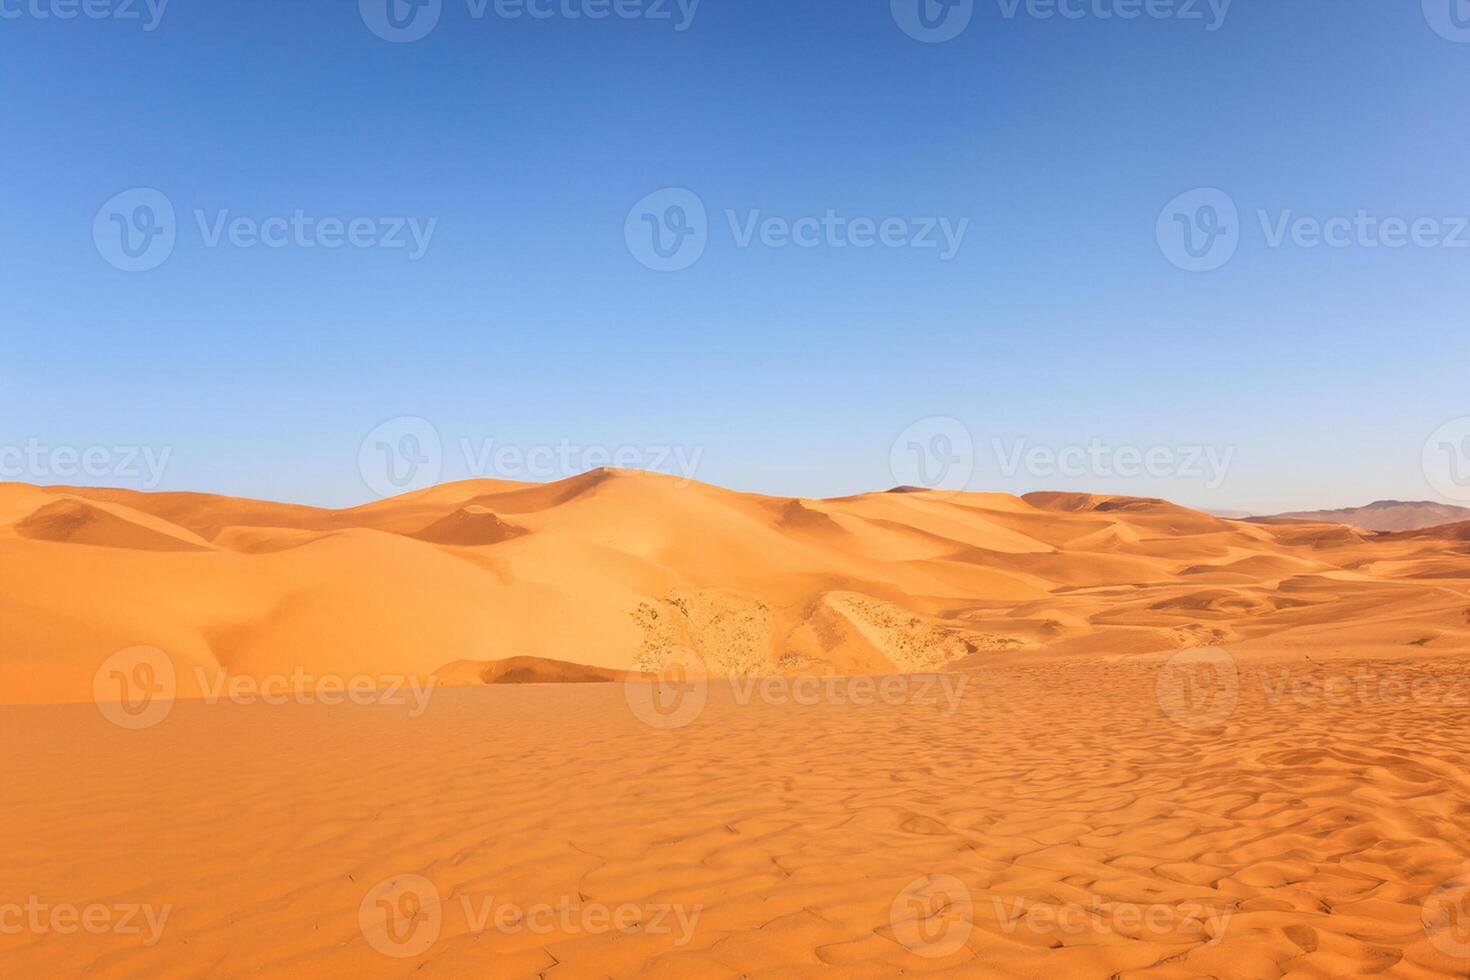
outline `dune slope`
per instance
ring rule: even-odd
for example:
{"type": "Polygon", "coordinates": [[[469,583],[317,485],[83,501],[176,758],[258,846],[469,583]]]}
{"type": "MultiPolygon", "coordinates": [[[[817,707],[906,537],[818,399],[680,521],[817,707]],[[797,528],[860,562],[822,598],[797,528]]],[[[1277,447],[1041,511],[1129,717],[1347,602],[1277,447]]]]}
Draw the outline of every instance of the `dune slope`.
{"type": "Polygon", "coordinates": [[[598,470],[550,485],[468,480],[341,511],[206,495],[0,485],[0,634],[0,704],[87,701],[99,667],[120,649],[158,647],[177,671],[179,696],[195,696],[216,676],[411,674],[471,685],[511,676],[562,679],[655,670],[687,660],[716,675],[848,674],[955,669],[1003,657],[1080,654],[1139,655],[1208,644],[1399,655],[1444,652],[1470,640],[1470,558],[1455,528],[1379,536],[1332,524],[1256,524],[1225,520],[1162,501],[1081,494],[945,494],[909,490],[825,500],[764,497],[634,471],[598,470]],[[594,667],[599,673],[494,666],[516,660],[594,667]]]}

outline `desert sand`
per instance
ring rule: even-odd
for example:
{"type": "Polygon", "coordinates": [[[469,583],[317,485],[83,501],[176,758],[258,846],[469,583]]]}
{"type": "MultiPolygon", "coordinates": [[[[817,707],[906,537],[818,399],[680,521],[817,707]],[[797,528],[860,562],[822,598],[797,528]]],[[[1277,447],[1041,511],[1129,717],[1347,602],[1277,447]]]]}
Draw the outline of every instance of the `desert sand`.
{"type": "Polygon", "coordinates": [[[644,724],[616,684],[505,686],[445,689],[417,719],[396,707],[179,703],[161,725],[134,732],[112,726],[91,705],[1,708],[0,903],[151,908],[134,916],[137,933],[63,933],[46,926],[0,937],[5,976],[194,977],[875,977],[1204,977],[1466,976],[1470,961],[1464,890],[1444,886],[1470,870],[1470,736],[1463,661],[1342,661],[1293,673],[1292,695],[1273,701],[1280,664],[1243,661],[1234,712],[1200,727],[1170,715],[1156,698],[1157,663],[1083,659],[977,669],[952,714],[937,696],[849,703],[751,699],[717,681],[697,719],[677,729],[644,724]],[[1318,696],[1302,680],[1365,673],[1374,680],[1365,699],[1318,696]],[[1394,695],[1396,679],[1442,681],[1440,701],[1394,695]]]}
{"type": "Polygon", "coordinates": [[[738,977],[947,975],[961,977],[1465,977],[1470,970],[1470,525],[1380,535],[1329,523],[1250,524],[1212,517],[1161,501],[1075,494],[876,493],[834,500],[774,499],[644,474],[601,470],[553,485],[465,482],[344,511],[195,495],[0,485],[0,976],[738,977]]]}
{"type": "MultiPolygon", "coordinates": [[[[114,652],[145,645],[163,650],[175,669],[179,697],[198,696],[218,675],[434,675],[441,684],[478,683],[517,657],[522,680],[536,659],[620,671],[653,671],[688,653],[715,674],[885,674],[991,663],[997,655],[1146,654],[1197,646],[1384,656],[1465,650],[1470,639],[1470,542],[1460,524],[1404,536],[1377,535],[1337,524],[1260,525],[1220,519],[1162,501],[1089,495],[890,492],[827,500],[763,497],[652,474],[602,469],[549,485],[483,480],[452,484],[344,511],[200,495],[0,485],[0,633],[9,640],[0,656],[0,703],[90,702],[97,668],[114,652]]],[[[547,680],[563,679],[565,668],[549,664],[547,680]]]]}

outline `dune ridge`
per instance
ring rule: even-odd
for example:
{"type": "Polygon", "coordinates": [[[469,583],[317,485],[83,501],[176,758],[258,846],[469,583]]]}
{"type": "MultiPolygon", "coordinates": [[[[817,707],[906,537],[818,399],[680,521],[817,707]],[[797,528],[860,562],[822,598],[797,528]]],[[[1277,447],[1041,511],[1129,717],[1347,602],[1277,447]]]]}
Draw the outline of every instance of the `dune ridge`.
{"type": "MultiPolygon", "coordinates": [[[[1462,526],[1378,535],[1336,524],[1239,522],[1151,499],[1072,493],[939,493],[912,488],[825,500],[767,497],[642,472],[602,469],[547,485],[472,479],[340,511],[200,494],[0,484],[0,630],[13,639],[0,654],[0,703],[89,701],[93,672],[113,652],[142,644],[163,648],[180,669],[180,697],[197,695],[200,670],[257,677],[302,668],[315,674],[436,674],[465,685],[516,673],[506,662],[580,665],[613,676],[693,655],[716,674],[869,674],[964,669],[1002,657],[1087,655],[1134,656],[1210,644],[1401,657],[1463,649],[1470,637],[1470,561],[1462,526]]],[[[565,678],[577,672],[542,666],[527,675],[565,678]]]]}

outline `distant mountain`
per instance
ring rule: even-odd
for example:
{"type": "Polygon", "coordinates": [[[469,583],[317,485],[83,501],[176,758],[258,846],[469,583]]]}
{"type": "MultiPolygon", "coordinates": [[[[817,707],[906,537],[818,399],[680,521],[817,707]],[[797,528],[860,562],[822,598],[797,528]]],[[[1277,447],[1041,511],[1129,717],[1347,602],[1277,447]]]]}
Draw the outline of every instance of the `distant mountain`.
{"type": "Polygon", "coordinates": [[[1363,507],[1303,512],[1292,512],[1254,519],[1258,523],[1273,523],[1283,521],[1303,521],[1345,524],[1372,531],[1406,531],[1470,521],[1470,508],[1422,501],[1381,500],[1363,507]]]}

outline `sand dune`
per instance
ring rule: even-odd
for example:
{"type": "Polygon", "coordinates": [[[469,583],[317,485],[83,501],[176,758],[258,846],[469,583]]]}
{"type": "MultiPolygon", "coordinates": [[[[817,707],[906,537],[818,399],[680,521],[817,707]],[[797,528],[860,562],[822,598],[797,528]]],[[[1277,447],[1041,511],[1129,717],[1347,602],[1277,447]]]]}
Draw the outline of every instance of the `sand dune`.
{"type": "Polygon", "coordinates": [[[2,485],[0,489],[0,965],[3,976],[191,977],[1207,977],[1470,976],[1470,524],[1379,535],[1335,523],[1236,523],[1156,500],[1077,494],[935,494],[911,489],[828,500],[761,497],[634,472],[597,471],[547,486],[470,480],[342,511],[205,496],[2,485]]]}
{"type": "Polygon", "coordinates": [[[438,544],[465,546],[477,546],[498,544],[527,533],[525,529],[505,521],[488,508],[477,506],[467,506],[459,509],[450,514],[435,521],[412,536],[422,540],[438,544]]]}
{"type": "Polygon", "coordinates": [[[73,499],[60,499],[39,508],[12,526],[16,536],[35,540],[150,551],[207,550],[209,544],[183,528],[150,518],[140,513],[130,513],[125,509],[73,499]]]}
{"type": "Polygon", "coordinates": [[[295,669],[320,674],[441,674],[453,683],[477,683],[495,663],[523,658],[617,671],[657,670],[670,659],[692,655],[713,672],[739,675],[885,673],[970,666],[999,651],[1034,657],[1109,650],[1132,656],[1206,644],[1281,641],[1330,653],[1451,648],[1468,640],[1470,557],[1456,528],[1379,536],[1333,524],[1255,524],[1224,520],[1163,501],[1071,493],[949,495],[909,490],[826,500],[761,497],[639,472],[599,470],[549,485],[469,480],[341,511],[195,494],[0,485],[0,630],[18,640],[0,652],[0,701],[11,703],[86,701],[98,666],[118,650],[144,645],[164,649],[178,672],[182,697],[199,694],[199,673],[257,676],[295,669]],[[1341,630],[1344,608],[1372,610],[1373,618],[1341,630]]]}

